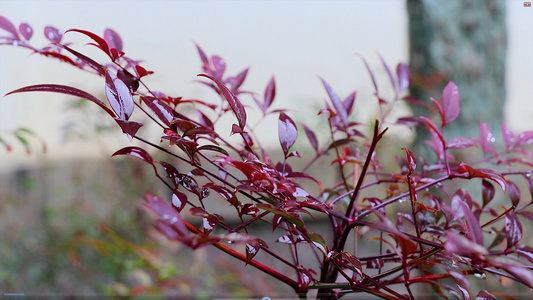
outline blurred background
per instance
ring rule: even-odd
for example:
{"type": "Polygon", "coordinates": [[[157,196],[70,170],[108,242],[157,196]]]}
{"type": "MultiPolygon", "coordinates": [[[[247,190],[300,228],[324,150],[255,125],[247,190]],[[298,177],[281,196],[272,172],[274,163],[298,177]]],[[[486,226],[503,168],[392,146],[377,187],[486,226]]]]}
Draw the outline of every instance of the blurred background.
{"type": "MultiPolygon", "coordinates": [[[[328,81],[341,97],[357,90],[355,119],[365,121],[375,116],[372,83],[360,56],[367,60],[382,90],[388,90],[388,80],[379,55],[393,68],[402,61],[419,71],[413,86],[434,82],[434,91],[414,90],[423,100],[430,96],[438,98],[446,80],[454,80],[459,86],[464,106],[475,112],[484,107],[493,107],[502,115],[484,115],[495,122],[504,121],[516,132],[533,128],[533,8],[524,7],[524,1],[378,1],[119,1],[0,0],[0,14],[17,25],[25,21],[33,27],[32,45],[40,48],[48,43],[42,33],[44,26],[52,25],[63,31],[71,28],[84,29],[102,35],[105,28],[112,28],[121,35],[127,57],[144,60],[143,66],[156,72],[145,80],[152,89],[187,98],[210,99],[215,95],[194,80],[202,68],[194,43],[200,45],[209,55],[218,54],[226,60],[229,75],[251,67],[243,88],[262,94],[271,76],[276,78],[276,107],[293,109],[294,120],[303,120],[316,113],[326,96],[318,76],[328,81]],[[470,94],[469,89],[487,91],[498,98],[492,101],[486,94],[470,94]]],[[[151,228],[152,220],[139,205],[145,192],[159,189],[146,167],[131,160],[109,159],[113,152],[129,144],[128,140],[98,114],[96,106],[57,94],[14,94],[0,99],[0,136],[13,145],[12,151],[0,150],[0,291],[55,295],[108,295],[144,293],[156,294],[175,293],[211,296],[217,293],[248,296],[277,291],[281,294],[291,292],[266,281],[261,285],[236,272],[218,273],[212,266],[238,271],[241,266],[201,250],[194,254],[178,245],[165,243],[151,228]],[[33,154],[28,155],[23,145],[11,133],[21,126],[30,129],[40,138],[28,138],[33,154]],[[40,150],[41,140],[46,142],[47,152],[40,150]]],[[[2,46],[0,50],[0,95],[30,84],[55,83],[74,86],[104,98],[104,85],[100,78],[16,47],[2,46]]],[[[101,62],[106,58],[92,46],[83,46],[90,40],[78,34],[68,32],[62,41],[73,42],[76,49],[101,62]]],[[[258,131],[272,147],[278,147],[277,137],[266,127],[258,131]]],[[[398,130],[402,139],[413,140],[413,134],[398,130]]],[[[401,111],[408,115],[410,107],[403,107],[401,111]]],[[[469,117],[474,123],[475,113],[469,117]]]]}

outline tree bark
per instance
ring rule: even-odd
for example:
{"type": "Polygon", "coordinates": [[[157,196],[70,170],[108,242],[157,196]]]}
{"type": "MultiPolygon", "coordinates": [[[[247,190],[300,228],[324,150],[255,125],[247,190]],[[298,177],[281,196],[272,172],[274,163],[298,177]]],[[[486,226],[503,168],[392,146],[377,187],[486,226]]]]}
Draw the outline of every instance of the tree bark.
{"type": "MultiPolygon", "coordinates": [[[[447,139],[460,135],[466,137],[479,135],[477,120],[482,120],[490,126],[497,137],[499,124],[503,119],[503,109],[505,98],[505,66],[506,48],[505,1],[491,0],[407,0],[407,8],[409,16],[410,67],[413,75],[410,91],[413,96],[430,105],[429,96],[438,99],[442,97],[442,89],[450,79],[460,87],[461,111],[459,118],[444,129],[447,139]]],[[[417,145],[421,145],[421,141],[428,139],[428,134],[419,130],[417,134],[417,145]]],[[[412,106],[415,114],[420,113],[422,108],[412,106]]]]}

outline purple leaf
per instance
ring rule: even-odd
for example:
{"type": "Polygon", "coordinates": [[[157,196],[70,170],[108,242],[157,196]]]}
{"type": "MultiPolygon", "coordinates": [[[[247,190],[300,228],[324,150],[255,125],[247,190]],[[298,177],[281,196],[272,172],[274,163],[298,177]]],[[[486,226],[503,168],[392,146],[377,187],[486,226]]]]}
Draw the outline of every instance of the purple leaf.
{"type": "Polygon", "coordinates": [[[502,123],[501,124],[501,130],[504,141],[507,149],[511,148],[514,144],[516,140],[516,139],[513,132],[511,130],[506,124],[502,123]]]}
{"type": "Polygon", "coordinates": [[[272,76],[265,90],[264,95],[263,112],[264,112],[270,107],[274,100],[276,92],[275,81],[274,77],[272,76]]]}
{"type": "Polygon", "coordinates": [[[349,123],[347,114],[346,109],[338,96],[335,92],[325,80],[321,78],[321,80],[335,109],[336,112],[340,118],[345,128],[347,127],[349,123]]]}
{"type": "Polygon", "coordinates": [[[301,123],[301,124],[304,129],[306,135],[308,139],[315,151],[316,152],[318,153],[318,141],[316,136],[312,130],[305,125],[306,124],[301,123]]]}
{"type": "Polygon", "coordinates": [[[399,90],[395,79],[394,78],[390,69],[381,55],[378,54],[378,55],[387,74],[390,82],[393,87],[394,91],[398,92],[398,90],[399,90]]]}
{"type": "Polygon", "coordinates": [[[243,105],[240,101],[222,82],[215,78],[209,75],[205,74],[199,74],[198,76],[206,77],[214,81],[222,93],[224,97],[228,102],[231,108],[235,114],[239,124],[239,126],[243,131],[246,124],[246,112],[243,105]]]}
{"type": "Polygon", "coordinates": [[[149,96],[142,96],[141,99],[157,116],[165,125],[170,126],[172,121],[174,118],[172,111],[173,111],[167,104],[160,100],[156,98],[149,96]]]}
{"type": "Polygon", "coordinates": [[[2,16],[0,16],[0,28],[3,29],[11,34],[16,40],[20,40],[20,38],[16,29],[16,28],[11,21],[10,21],[6,18],[2,16]]]}
{"type": "Polygon", "coordinates": [[[511,181],[507,181],[508,186],[508,190],[509,196],[514,207],[517,207],[519,203],[521,197],[521,193],[519,188],[518,187],[515,183],[511,181]]]}
{"type": "Polygon", "coordinates": [[[117,115],[119,119],[125,120],[129,119],[133,111],[134,107],[134,103],[132,95],[129,89],[123,81],[119,79],[115,73],[108,69],[107,68],[105,78],[105,88],[106,96],[112,109],[117,115]]]}
{"type": "Polygon", "coordinates": [[[397,65],[396,72],[398,80],[398,92],[400,93],[408,88],[410,84],[411,74],[410,76],[410,71],[407,65],[403,63],[400,63],[397,65]]]}
{"type": "Polygon", "coordinates": [[[519,146],[533,144],[533,131],[524,131],[518,135],[516,144],[519,146]]]}
{"type": "Polygon", "coordinates": [[[447,145],[447,148],[456,149],[463,149],[471,147],[477,145],[473,141],[467,138],[457,137],[455,137],[450,140],[447,145]]]}
{"type": "Polygon", "coordinates": [[[518,243],[522,238],[522,227],[521,223],[516,215],[512,210],[511,212],[507,213],[505,217],[505,230],[507,238],[507,249],[509,249],[518,243]]]}
{"type": "Polygon", "coordinates": [[[476,295],[475,300],[497,300],[497,299],[494,295],[489,292],[485,290],[482,290],[476,295]]]}
{"type": "Polygon", "coordinates": [[[33,30],[31,26],[27,23],[21,23],[19,26],[19,31],[23,37],[27,40],[30,40],[33,34],[33,30]]]}
{"type": "Polygon", "coordinates": [[[487,124],[483,122],[479,121],[478,122],[479,126],[480,138],[480,144],[484,153],[484,154],[491,153],[496,153],[496,151],[492,148],[491,144],[495,142],[495,138],[492,132],[487,124]]]}
{"type": "Polygon", "coordinates": [[[123,45],[122,40],[119,34],[113,30],[109,28],[106,28],[104,32],[104,39],[110,48],[115,48],[119,53],[123,51],[123,45]]]}
{"type": "Polygon", "coordinates": [[[432,97],[430,97],[430,101],[434,104],[438,111],[441,118],[442,127],[443,126],[446,124],[444,112],[444,109],[441,104],[437,100],[432,97]]]}
{"type": "Polygon", "coordinates": [[[105,75],[105,71],[104,67],[90,58],[64,45],[59,45],[63,48],[77,57],[84,62],[88,64],[88,65],[99,73],[99,75],[105,75]]]}
{"type": "Polygon", "coordinates": [[[216,55],[213,55],[211,58],[212,63],[215,72],[214,77],[220,80],[222,80],[223,75],[226,69],[226,64],[224,60],[220,57],[216,55]]]}
{"type": "Polygon", "coordinates": [[[442,97],[443,95],[442,104],[444,112],[444,119],[443,126],[455,120],[459,116],[460,110],[460,98],[459,91],[457,86],[453,81],[449,81],[443,90],[442,97]]]}
{"type": "Polygon", "coordinates": [[[154,163],[154,161],[150,154],[145,150],[141,148],[133,146],[129,146],[124,148],[123,148],[115,152],[112,156],[123,155],[129,155],[140,159],[150,164],[155,168],[154,163]]]}
{"type": "Polygon", "coordinates": [[[138,122],[130,121],[118,118],[114,118],[117,123],[121,128],[123,132],[127,135],[127,136],[131,143],[133,139],[139,129],[143,126],[143,124],[138,122]]]}
{"type": "Polygon", "coordinates": [[[173,229],[179,236],[183,238],[188,236],[189,232],[177,209],[172,206],[164,200],[152,194],[147,193],[145,196],[146,201],[143,205],[160,217],[162,222],[173,229]]]}
{"type": "Polygon", "coordinates": [[[226,83],[228,83],[231,87],[232,92],[236,93],[237,91],[244,81],[246,77],[249,70],[249,68],[244,69],[246,70],[241,71],[238,75],[226,78],[226,83]]]}
{"type": "Polygon", "coordinates": [[[495,189],[493,185],[489,182],[487,180],[483,179],[482,182],[482,193],[483,207],[485,207],[494,197],[495,193],[495,189]]]}
{"type": "Polygon", "coordinates": [[[11,94],[25,92],[49,92],[60,93],[70,95],[81,98],[86,99],[95,103],[107,112],[110,116],[115,117],[115,115],[112,110],[107,107],[104,102],[101,101],[87,92],[71,87],[62,85],[50,84],[44,84],[38,85],[29,86],[18,89],[6,94],[6,96],[11,94]]]}
{"type": "Polygon", "coordinates": [[[56,28],[51,26],[46,26],[44,29],[44,34],[47,39],[53,43],[57,43],[58,44],[61,42],[63,34],[56,28]]]}
{"type": "Polygon", "coordinates": [[[348,115],[350,115],[353,109],[355,102],[356,97],[356,93],[355,91],[351,93],[344,99],[343,103],[345,110],[346,111],[348,115]]]}
{"type": "Polygon", "coordinates": [[[371,78],[371,80],[373,84],[375,91],[376,96],[380,95],[379,94],[378,87],[376,82],[375,77],[373,73],[365,59],[361,55],[361,58],[371,78]]]}
{"type": "Polygon", "coordinates": [[[435,123],[430,119],[426,117],[423,116],[419,117],[419,118],[426,122],[427,126],[428,124],[431,130],[432,129],[437,135],[439,139],[443,146],[447,145],[446,144],[445,140],[441,132],[435,123]]]}
{"type": "Polygon", "coordinates": [[[278,126],[278,130],[279,140],[283,151],[286,157],[288,156],[289,150],[296,140],[298,132],[295,124],[293,120],[284,113],[280,113],[279,117],[278,126]]]}
{"type": "Polygon", "coordinates": [[[516,250],[516,253],[521,256],[528,260],[531,263],[533,263],[533,248],[525,246],[523,246],[516,250]]]}
{"type": "Polygon", "coordinates": [[[460,291],[463,296],[463,299],[470,299],[470,294],[471,286],[470,282],[466,277],[466,276],[456,271],[451,271],[447,272],[449,273],[453,280],[456,284],[460,291]]]}
{"type": "Polygon", "coordinates": [[[444,248],[448,253],[460,255],[477,256],[483,256],[488,254],[488,251],[482,246],[453,231],[446,231],[446,240],[444,244],[444,248]]]}

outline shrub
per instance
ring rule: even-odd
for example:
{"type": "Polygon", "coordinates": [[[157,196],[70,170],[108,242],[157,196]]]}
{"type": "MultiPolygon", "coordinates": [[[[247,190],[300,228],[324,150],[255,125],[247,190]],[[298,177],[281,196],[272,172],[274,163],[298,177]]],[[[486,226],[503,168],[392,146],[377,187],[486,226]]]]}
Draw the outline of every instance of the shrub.
{"type": "Polygon", "coordinates": [[[273,76],[262,95],[241,89],[249,69],[232,76],[226,74],[226,64],[220,56],[209,56],[197,45],[202,65],[201,83],[220,96],[221,102],[217,104],[195,99],[186,99],[151,90],[142,79],[153,74],[136,61],[125,55],[119,34],[108,28],[102,37],[86,30],[70,29],[66,33],[84,35],[110,58],[106,64],[99,63],[62,42],[63,33],[49,25],[44,31],[51,44],[43,48],[35,48],[29,42],[34,30],[24,22],[17,28],[4,17],[0,17],[0,26],[7,35],[1,38],[1,44],[22,47],[102,77],[107,103],[88,93],[74,87],[52,84],[31,85],[8,93],[37,92],[61,93],[92,101],[114,120],[131,142],[135,140],[141,146],[127,146],[115,152],[112,156],[133,156],[152,166],[154,174],[169,191],[169,199],[150,193],[145,194],[145,206],[160,218],[154,226],[169,239],[180,242],[193,249],[212,246],[291,287],[303,299],[313,289],[320,298],[335,299],[350,293],[367,293],[386,299],[414,299],[420,291],[416,286],[426,286],[442,297],[494,299],[502,292],[485,290],[473,291],[472,277],[506,278],[533,289],[533,248],[523,243],[523,222],[533,222],[533,214],[526,209],[533,203],[533,153],[526,148],[533,143],[533,130],[515,134],[505,124],[501,124],[502,144],[496,144],[491,128],[479,120],[479,138],[448,137],[443,130],[460,114],[460,98],[458,86],[452,80],[444,87],[441,99],[420,100],[404,95],[409,87],[410,73],[405,64],[398,64],[394,73],[383,60],[383,66],[394,90],[393,100],[381,97],[371,69],[366,65],[374,86],[380,114],[372,125],[351,121],[356,99],[355,91],[342,99],[325,80],[321,81],[328,99],[318,117],[329,130],[328,142],[320,142],[315,132],[304,123],[297,124],[286,110],[271,109],[276,96],[276,84],[273,76]],[[379,147],[391,124],[424,128],[432,138],[424,142],[436,156],[432,158],[419,157],[403,146],[379,147]],[[265,149],[246,116],[251,108],[242,104],[246,100],[257,107],[262,117],[276,114],[281,159],[274,161],[279,149],[265,149]],[[390,114],[399,101],[423,105],[432,116],[407,116],[391,121],[390,114]],[[161,136],[144,136],[138,114],[144,114],[161,129],[161,136]],[[328,236],[312,231],[309,227],[312,218],[328,220],[328,236]],[[314,177],[311,173],[312,166],[322,160],[330,160],[330,167],[314,177]],[[218,121],[224,114],[233,114],[236,121],[230,128],[221,129],[218,121]],[[294,271],[289,275],[264,262],[266,257],[294,271]],[[256,226],[272,228],[272,234],[267,237],[252,234],[256,226]],[[301,132],[310,146],[296,150],[295,143],[301,132]],[[233,225],[225,215],[225,206],[231,206],[238,223],[233,225]],[[380,159],[393,157],[398,166],[385,168],[380,159]],[[271,250],[273,243],[286,244],[286,254],[271,250]],[[154,160],[155,152],[162,154],[165,160],[154,160]],[[230,131],[233,136],[230,140],[220,133],[230,131]],[[192,108],[196,116],[181,113],[192,108]],[[402,204],[409,203],[407,210],[402,204]]]}

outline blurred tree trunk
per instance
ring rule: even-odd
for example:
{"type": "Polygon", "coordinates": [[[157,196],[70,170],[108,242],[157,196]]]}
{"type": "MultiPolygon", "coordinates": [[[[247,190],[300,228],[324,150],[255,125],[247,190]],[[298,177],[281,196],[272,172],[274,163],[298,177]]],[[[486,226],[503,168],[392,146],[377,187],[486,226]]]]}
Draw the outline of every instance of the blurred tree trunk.
{"type": "MultiPolygon", "coordinates": [[[[497,138],[499,130],[499,124],[503,118],[503,109],[505,97],[505,66],[506,46],[505,1],[493,0],[407,0],[407,8],[409,16],[410,67],[413,75],[410,93],[423,102],[430,104],[429,97],[437,99],[442,98],[442,89],[450,79],[459,86],[461,105],[461,113],[458,119],[444,128],[447,139],[460,135],[466,137],[479,136],[477,119],[488,123],[497,138]]],[[[422,141],[428,139],[429,135],[417,131],[417,145],[420,145],[422,141]]],[[[420,113],[422,109],[418,107],[413,107],[414,113],[420,113]]]]}

